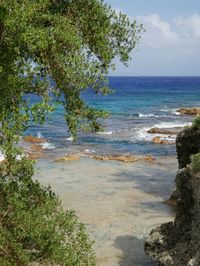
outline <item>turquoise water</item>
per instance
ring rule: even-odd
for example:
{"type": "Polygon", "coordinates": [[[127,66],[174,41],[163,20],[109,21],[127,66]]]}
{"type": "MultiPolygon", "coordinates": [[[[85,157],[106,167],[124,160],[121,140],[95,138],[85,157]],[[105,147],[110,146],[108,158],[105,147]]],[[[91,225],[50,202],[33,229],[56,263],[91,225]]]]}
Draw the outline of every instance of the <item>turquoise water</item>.
{"type": "Polygon", "coordinates": [[[78,142],[74,143],[72,142],[63,117],[63,109],[60,105],[52,115],[52,121],[47,122],[44,126],[35,126],[30,128],[28,134],[37,135],[42,135],[50,140],[49,148],[53,148],[62,153],[75,152],[84,151],[88,153],[109,154],[142,154],[165,155],[175,154],[175,145],[155,145],[150,142],[148,134],[146,133],[147,129],[155,126],[162,127],[167,127],[182,126],[190,122],[192,118],[188,116],[181,116],[175,111],[182,107],[200,106],[200,77],[110,77],[109,80],[110,87],[115,90],[115,93],[107,96],[98,96],[90,90],[83,96],[88,103],[96,107],[103,108],[111,113],[110,118],[105,121],[105,131],[98,134],[79,134],[78,142]]]}

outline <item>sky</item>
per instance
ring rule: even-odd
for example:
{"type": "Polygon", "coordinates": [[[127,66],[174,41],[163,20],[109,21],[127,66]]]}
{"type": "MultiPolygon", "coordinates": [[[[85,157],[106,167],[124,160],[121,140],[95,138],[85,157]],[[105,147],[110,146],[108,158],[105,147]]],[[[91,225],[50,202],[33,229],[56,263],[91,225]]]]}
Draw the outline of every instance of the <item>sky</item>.
{"type": "Polygon", "coordinates": [[[134,76],[200,76],[200,0],[105,0],[105,2],[111,4],[112,8],[127,14],[131,20],[135,19],[144,26],[145,32],[142,34],[140,42],[132,53],[132,59],[129,63],[128,69],[116,60],[116,68],[115,72],[111,71],[109,75],[134,76]]]}

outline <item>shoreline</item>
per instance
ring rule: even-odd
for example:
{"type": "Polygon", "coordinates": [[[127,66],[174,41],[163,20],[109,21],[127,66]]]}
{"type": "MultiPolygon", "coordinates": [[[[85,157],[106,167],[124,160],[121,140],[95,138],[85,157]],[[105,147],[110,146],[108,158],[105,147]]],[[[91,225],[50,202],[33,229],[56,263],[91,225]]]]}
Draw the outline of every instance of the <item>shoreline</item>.
{"type": "Polygon", "coordinates": [[[85,224],[91,236],[95,241],[94,247],[97,258],[97,265],[102,266],[114,266],[118,265],[125,266],[151,266],[156,265],[144,254],[143,247],[144,238],[149,234],[151,229],[157,225],[172,220],[174,215],[171,207],[163,202],[170,196],[174,183],[174,174],[177,169],[177,161],[175,156],[161,157],[153,165],[145,162],[137,162],[130,164],[113,161],[98,161],[87,158],[82,158],[78,161],[55,163],[49,160],[42,159],[37,162],[37,166],[40,171],[35,177],[44,185],[51,185],[52,189],[56,192],[62,201],[64,208],[69,209],[74,209],[81,221],[85,224]]]}

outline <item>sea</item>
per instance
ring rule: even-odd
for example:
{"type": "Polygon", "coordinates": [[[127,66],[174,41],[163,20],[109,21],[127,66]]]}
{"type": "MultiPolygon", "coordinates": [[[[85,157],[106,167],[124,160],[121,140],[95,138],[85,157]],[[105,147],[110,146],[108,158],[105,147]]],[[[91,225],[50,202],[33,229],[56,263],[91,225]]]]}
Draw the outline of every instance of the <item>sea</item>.
{"type": "MultiPolygon", "coordinates": [[[[169,128],[191,125],[192,117],[178,113],[177,110],[183,107],[189,107],[200,106],[200,77],[109,77],[109,86],[114,92],[106,96],[96,95],[93,91],[89,90],[82,96],[88,104],[94,107],[100,108],[110,113],[109,118],[104,121],[104,131],[94,134],[79,132],[77,141],[75,142],[70,134],[63,116],[64,112],[62,105],[56,105],[56,110],[51,114],[51,119],[42,126],[32,125],[25,134],[47,138],[48,142],[43,145],[47,152],[52,153],[52,150],[58,154],[67,154],[81,152],[87,154],[109,155],[118,154],[150,154],[154,156],[171,155],[175,155],[175,145],[156,145],[151,142],[152,136],[146,132],[152,127],[169,128]]],[[[32,102],[37,100],[32,96],[32,102]]],[[[169,140],[174,137],[169,135],[169,140]]]]}

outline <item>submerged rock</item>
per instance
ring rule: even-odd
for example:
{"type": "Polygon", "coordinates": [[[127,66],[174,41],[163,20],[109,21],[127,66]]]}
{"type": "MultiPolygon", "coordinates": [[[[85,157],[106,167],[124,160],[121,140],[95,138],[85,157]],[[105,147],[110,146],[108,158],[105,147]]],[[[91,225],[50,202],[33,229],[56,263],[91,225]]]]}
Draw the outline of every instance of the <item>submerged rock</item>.
{"type": "Polygon", "coordinates": [[[189,163],[191,155],[200,151],[200,130],[191,127],[182,131],[178,136],[177,141],[177,149],[179,164],[179,170],[176,177],[176,194],[177,199],[176,215],[174,222],[164,224],[152,230],[148,238],[146,239],[144,247],[146,254],[153,258],[161,266],[200,266],[200,173],[194,173],[189,163]]]}
{"type": "Polygon", "coordinates": [[[150,155],[141,157],[133,155],[115,155],[99,156],[96,155],[92,157],[97,160],[108,161],[118,161],[128,163],[133,163],[141,160],[151,163],[152,163],[156,160],[150,155]]]}
{"type": "Polygon", "coordinates": [[[200,115],[200,107],[193,107],[191,108],[182,108],[178,110],[176,111],[181,114],[192,115],[200,115]]]}
{"type": "Polygon", "coordinates": [[[138,161],[138,158],[132,155],[115,155],[99,156],[96,155],[92,157],[97,160],[107,161],[111,160],[123,162],[132,163],[138,161]]]}
{"type": "Polygon", "coordinates": [[[32,152],[34,153],[29,152],[28,154],[28,158],[34,160],[41,159],[42,158],[46,158],[46,154],[45,156],[44,152],[32,152]]]}
{"type": "Polygon", "coordinates": [[[81,155],[77,154],[69,154],[71,155],[67,155],[62,157],[55,160],[54,162],[62,162],[75,161],[80,159],[81,155]]]}
{"type": "Polygon", "coordinates": [[[57,159],[53,162],[63,162],[74,161],[78,160],[82,157],[98,160],[103,161],[117,161],[127,163],[133,163],[139,161],[144,161],[150,163],[151,163],[155,162],[155,158],[153,156],[149,155],[144,156],[126,155],[91,155],[83,153],[78,153],[76,154],[70,154],[57,159]]]}

